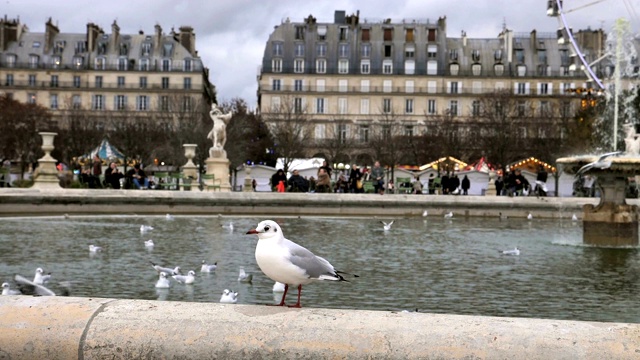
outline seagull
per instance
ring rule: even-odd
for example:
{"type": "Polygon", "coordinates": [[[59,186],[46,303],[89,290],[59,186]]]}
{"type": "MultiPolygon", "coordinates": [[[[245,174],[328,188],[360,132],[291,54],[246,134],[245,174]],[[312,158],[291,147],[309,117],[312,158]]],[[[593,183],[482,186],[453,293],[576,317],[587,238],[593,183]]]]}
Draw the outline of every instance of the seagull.
{"type": "Polygon", "coordinates": [[[145,247],[149,247],[150,248],[154,247],[154,245],[155,245],[153,240],[151,239],[144,241],[144,243],[145,247]]]}
{"type": "Polygon", "coordinates": [[[230,223],[227,225],[222,225],[222,228],[228,229],[231,232],[233,232],[234,228],[234,226],[232,222],[228,222],[230,223]]]}
{"type": "Polygon", "coordinates": [[[140,231],[141,233],[145,233],[154,229],[152,226],[146,225],[141,225],[140,227],[140,231]]]}
{"type": "Polygon", "coordinates": [[[243,267],[240,267],[238,279],[239,282],[247,283],[251,283],[253,275],[251,274],[247,274],[244,269],[243,267]]]}
{"type": "Polygon", "coordinates": [[[453,214],[450,210],[450,212],[445,214],[444,217],[445,218],[453,218],[453,214]]]}
{"type": "Polygon", "coordinates": [[[17,290],[13,290],[10,288],[10,284],[5,282],[5,283],[2,284],[2,295],[22,295],[22,293],[21,292],[17,290]]]}
{"type": "Polygon", "coordinates": [[[621,151],[612,152],[603,154],[595,161],[590,163],[583,166],[576,172],[575,177],[579,177],[593,168],[600,169],[608,169],[611,165],[611,161],[608,157],[616,156],[622,153],[621,151]]]}
{"type": "Polygon", "coordinates": [[[170,286],[170,282],[168,278],[167,277],[167,273],[163,272],[160,272],[158,281],[156,283],[155,287],[158,288],[169,288],[170,286]]]}
{"type": "Polygon", "coordinates": [[[151,263],[153,267],[158,273],[165,272],[166,274],[173,275],[179,275],[181,274],[181,270],[179,266],[177,266],[173,269],[160,266],[151,262],[151,263]]]}
{"type": "Polygon", "coordinates": [[[530,212],[527,216],[528,221],[529,220],[532,220],[533,218],[533,216],[530,212]]]}
{"type": "Polygon", "coordinates": [[[499,252],[505,255],[520,255],[520,251],[516,246],[515,248],[510,250],[505,250],[499,252]]]}
{"type": "Polygon", "coordinates": [[[103,248],[99,246],[91,245],[89,245],[89,250],[91,253],[95,253],[102,252],[103,248]]]}
{"type": "Polygon", "coordinates": [[[574,215],[573,213],[572,217],[572,221],[578,221],[578,218],[575,213],[574,215]]]}
{"type": "Polygon", "coordinates": [[[173,279],[180,283],[189,284],[193,284],[195,280],[195,271],[192,270],[188,272],[188,275],[172,275],[173,279]]]}
{"type": "Polygon", "coordinates": [[[284,292],[285,288],[285,284],[281,283],[276,281],[273,286],[272,291],[272,292],[279,293],[284,292]]]}
{"type": "Polygon", "coordinates": [[[285,238],[280,226],[275,221],[267,220],[259,223],[256,228],[247,232],[247,234],[256,234],[258,238],[255,254],[256,262],[264,274],[273,280],[286,284],[282,299],[278,306],[284,306],[286,295],[289,285],[298,287],[297,303],[291,307],[301,308],[300,302],[302,286],[317,280],[346,281],[341,274],[347,274],[338,271],[325,259],[315,255],[307,249],[285,238]]]}
{"type": "Polygon", "coordinates": [[[33,283],[38,285],[42,285],[47,282],[48,282],[51,277],[51,273],[45,275],[43,269],[41,268],[37,268],[36,271],[33,281],[33,283]]]}
{"type": "Polygon", "coordinates": [[[428,211],[426,210],[424,210],[422,214],[423,217],[427,217],[428,215],[428,211]]]}
{"type": "Polygon", "coordinates": [[[22,276],[15,274],[14,279],[19,288],[21,293],[25,295],[46,296],[55,296],[54,292],[40,284],[30,281],[22,276]]]}
{"type": "Polygon", "coordinates": [[[233,304],[237,303],[237,299],[238,293],[231,290],[225,289],[220,299],[220,303],[228,303],[233,304]]]}
{"type": "Polygon", "coordinates": [[[169,214],[166,214],[166,220],[173,220],[175,219],[173,215],[169,214]]]}
{"type": "Polygon", "coordinates": [[[390,230],[392,225],[394,222],[394,220],[390,221],[392,222],[387,223],[383,221],[379,221],[383,224],[383,227],[384,231],[388,231],[390,230]]]}
{"type": "Polygon", "coordinates": [[[217,262],[216,262],[212,265],[210,265],[206,264],[205,260],[202,260],[201,272],[214,272],[217,267],[217,262]]]}

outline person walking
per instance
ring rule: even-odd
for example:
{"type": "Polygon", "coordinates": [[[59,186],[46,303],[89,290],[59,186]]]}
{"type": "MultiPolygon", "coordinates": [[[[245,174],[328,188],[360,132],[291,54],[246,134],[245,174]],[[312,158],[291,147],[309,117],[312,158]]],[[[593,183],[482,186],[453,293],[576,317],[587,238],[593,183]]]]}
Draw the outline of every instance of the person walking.
{"type": "Polygon", "coordinates": [[[378,161],[377,160],[374,164],[373,168],[371,170],[371,174],[370,178],[372,179],[374,187],[376,193],[383,194],[384,194],[384,169],[380,166],[380,162],[378,161]]]}
{"type": "Polygon", "coordinates": [[[470,187],[470,181],[467,175],[466,174],[462,180],[461,185],[462,191],[462,195],[468,195],[468,191],[470,187]]]}
{"type": "Polygon", "coordinates": [[[91,188],[98,188],[102,187],[100,177],[102,174],[102,162],[99,156],[96,154],[93,158],[91,175],[92,175],[89,186],[91,188]]]}

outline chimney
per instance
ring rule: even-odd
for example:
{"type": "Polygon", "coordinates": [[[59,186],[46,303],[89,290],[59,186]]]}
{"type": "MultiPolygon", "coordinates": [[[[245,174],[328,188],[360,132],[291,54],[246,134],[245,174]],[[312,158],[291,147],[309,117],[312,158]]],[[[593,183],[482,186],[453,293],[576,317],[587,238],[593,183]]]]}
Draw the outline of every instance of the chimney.
{"type": "Polygon", "coordinates": [[[20,26],[19,19],[9,20],[5,14],[4,19],[0,19],[0,51],[3,51],[7,50],[9,43],[13,41],[17,41],[20,37],[22,30],[22,26],[20,26]]]}
{"type": "Polygon", "coordinates": [[[181,26],[179,29],[179,41],[182,46],[186,48],[189,53],[193,56],[196,56],[195,47],[195,35],[192,27],[188,26],[181,26]]]}
{"type": "Polygon", "coordinates": [[[154,28],[155,28],[155,34],[154,49],[156,49],[156,51],[159,51],[161,45],[162,35],[162,29],[160,25],[158,24],[156,24],[154,28]]]}
{"type": "Polygon", "coordinates": [[[120,42],[119,35],[120,28],[117,24],[115,20],[111,26],[111,31],[112,31],[110,39],[111,43],[111,45],[110,43],[112,49],[118,49],[119,43],[120,42]]]}
{"type": "Polygon", "coordinates": [[[45,32],[44,47],[43,51],[46,55],[52,48],[53,50],[54,40],[55,36],[59,33],[59,31],[58,27],[53,24],[52,21],[51,16],[46,23],[45,26],[45,32]]]}
{"type": "Polygon", "coordinates": [[[538,47],[537,40],[537,33],[535,29],[533,30],[532,30],[530,34],[531,44],[531,50],[533,54],[536,54],[537,52],[538,47]]]}
{"type": "Polygon", "coordinates": [[[467,45],[467,38],[466,33],[463,29],[461,32],[461,35],[463,47],[466,47],[467,45]]]}
{"type": "Polygon", "coordinates": [[[88,23],[86,27],[87,29],[86,39],[87,45],[87,52],[91,52],[95,51],[97,43],[97,39],[100,34],[104,32],[95,24],[93,23],[88,23]]]}

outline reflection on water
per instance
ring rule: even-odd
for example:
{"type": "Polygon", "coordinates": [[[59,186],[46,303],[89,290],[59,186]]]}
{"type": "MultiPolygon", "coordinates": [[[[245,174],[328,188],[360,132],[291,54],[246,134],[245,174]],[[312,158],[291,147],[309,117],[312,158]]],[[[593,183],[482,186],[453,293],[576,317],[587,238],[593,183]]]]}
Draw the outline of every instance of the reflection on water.
{"type": "MultiPolygon", "coordinates": [[[[356,273],[361,276],[349,283],[322,282],[304,286],[302,306],[383,310],[418,310],[422,312],[629,322],[640,323],[640,255],[637,249],[601,249],[581,246],[581,226],[568,221],[532,220],[465,219],[461,218],[397,219],[391,231],[384,231],[378,219],[276,218],[288,238],[307,247],[342,270],[356,273]],[[521,249],[521,256],[506,256],[497,251],[516,247],[521,249]]],[[[9,281],[15,272],[31,278],[37,266],[53,273],[53,290],[57,281],[71,281],[73,296],[151,299],[178,301],[218,302],[224,288],[239,292],[238,303],[255,304],[278,302],[280,294],[272,294],[273,282],[261,273],[255,262],[254,253],[257,237],[244,234],[266,218],[175,217],[171,222],[164,217],[123,216],[119,217],[0,218],[0,282],[9,281]],[[197,275],[194,285],[183,285],[172,281],[171,289],[155,289],[157,275],[149,261],[168,267],[180,266],[184,273],[194,269],[197,275]],[[251,284],[237,283],[239,267],[255,275],[251,284]],[[213,273],[200,273],[202,260],[219,264],[213,273]],[[88,249],[90,244],[103,246],[102,253],[91,254],[88,249]],[[154,226],[154,230],[142,235],[139,229],[142,224],[154,226]],[[155,247],[146,247],[144,241],[154,239],[155,247]],[[223,226],[233,222],[233,229],[223,226]]],[[[296,290],[292,288],[287,301],[295,302],[296,290]]]]}

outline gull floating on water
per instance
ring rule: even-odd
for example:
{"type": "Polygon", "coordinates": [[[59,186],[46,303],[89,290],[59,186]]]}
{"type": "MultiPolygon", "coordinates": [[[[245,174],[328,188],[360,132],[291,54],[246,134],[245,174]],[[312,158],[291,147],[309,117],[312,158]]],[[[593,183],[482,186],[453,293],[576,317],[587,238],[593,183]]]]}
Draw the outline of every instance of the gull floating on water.
{"type": "Polygon", "coordinates": [[[209,265],[204,261],[206,260],[202,260],[201,272],[214,272],[217,267],[217,263],[216,261],[213,265],[209,265]]]}
{"type": "Polygon", "coordinates": [[[163,267],[152,262],[151,261],[152,266],[158,273],[163,272],[164,272],[168,275],[179,275],[181,274],[181,270],[179,266],[174,267],[176,268],[170,269],[172,268],[163,267]]]}
{"type": "Polygon", "coordinates": [[[273,280],[285,284],[283,296],[279,306],[284,306],[286,295],[289,285],[298,287],[298,298],[296,304],[292,307],[301,307],[300,301],[302,289],[302,285],[308,284],[316,280],[346,281],[340,273],[325,259],[315,255],[307,249],[285,238],[280,226],[275,221],[267,220],[259,223],[256,228],[247,232],[247,234],[255,234],[259,237],[255,253],[257,264],[265,275],[273,280]]]}
{"type": "Polygon", "coordinates": [[[17,290],[13,290],[10,288],[10,284],[5,282],[5,283],[2,284],[2,295],[22,295],[22,293],[21,292],[17,290]]]}
{"type": "Polygon", "coordinates": [[[191,270],[193,271],[189,271],[187,275],[172,275],[173,279],[180,283],[189,284],[193,284],[195,280],[195,271],[191,270]]]}
{"type": "Polygon", "coordinates": [[[144,241],[145,248],[146,247],[154,247],[155,244],[153,240],[151,239],[144,241]]]}
{"type": "Polygon", "coordinates": [[[578,218],[575,213],[574,215],[573,213],[572,217],[572,221],[578,221],[578,218]]]}
{"type": "Polygon", "coordinates": [[[276,281],[273,286],[272,291],[273,292],[279,293],[284,292],[285,288],[285,284],[281,283],[276,281]]]}
{"type": "Polygon", "coordinates": [[[444,215],[444,218],[453,218],[453,213],[451,212],[447,213],[444,215]]]}
{"type": "Polygon", "coordinates": [[[51,276],[51,273],[47,274],[44,274],[44,270],[41,268],[37,268],[35,274],[33,281],[33,283],[38,285],[42,285],[50,280],[51,276]]]}
{"type": "Polygon", "coordinates": [[[103,248],[99,246],[91,245],[89,245],[89,251],[92,253],[102,252],[103,248]]]}
{"type": "Polygon", "coordinates": [[[55,296],[55,293],[41,284],[38,284],[27,279],[21,276],[16,274],[14,277],[14,281],[15,281],[19,288],[21,293],[25,295],[48,296],[55,296]]]}
{"type": "Polygon", "coordinates": [[[533,216],[530,212],[527,216],[528,221],[529,220],[532,220],[533,218],[533,216]]]}
{"type": "Polygon", "coordinates": [[[622,153],[621,151],[612,152],[603,154],[595,161],[585,165],[576,172],[575,177],[580,177],[580,176],[594,168],[599,169],[606,169],[610,167],[612,162],[608,157],[616,156],[622,153]]]}
{"type": "Polygon", "coordinates": [[[141,225],[140,227],[140,231],[141,233],[145,233],[154,229],[152,226],[146,225],[141,225]]]}
{"type": "Polygon", "coordinates": [[[174,220],[174,216],[170,214],[166,214],[166,220],[174,220]]]}
{"type": "Polygon", "coordinates": [[[229,224],[223,225],[222,224],[222,228],[228,229],[229,231],[233,232],[234,228],[234,226],[232,222],[229,222],[229,224]]]}
{"type": "Polygon", "coordinates": [[[392,222],[387,223],[383,221],[379,221],[383,224],[383,229],[384,231],[388,231],[390,230],[392,225],[394,222],[394,220],[390,221],[392,222]]]}
{"type": "Polygon", "coordinates": [[[428,211],[426,210],[424,210],[422,214],[423,217],[427,217],[428,215],[428,211]]]}
{"type": "Polygon", "coordinates": [[[251,283],[253,275],[251,274],[247,274],[242,266],[241,268],[240,266],[238,280],[240,282],[247,283],[251,283]]]}
{"type": "Polygon", "coordinates": [[[237,303],[237,299],[238,293],[231,290],[225,289],[223,292],[222,297],[221,295],[220,303],[228,303],[233,304],[237,303]]]}
{"type": "Polygon", "coordinates": [[[155,287],[158,288],[169,288],[170,286],[170,282],[168,278],[167,277],[167,273],[163,272],[160,272],[158,281],[156,283],[155,287]]]}
{"type": "Polygon", "coordinates": [[[499,252],[505,255],[520,255],[520,251],[517,247],[516,248],[509,250],[505,250],[499,252]]]}

